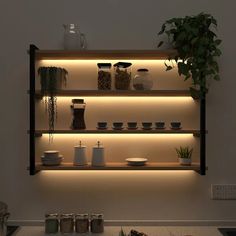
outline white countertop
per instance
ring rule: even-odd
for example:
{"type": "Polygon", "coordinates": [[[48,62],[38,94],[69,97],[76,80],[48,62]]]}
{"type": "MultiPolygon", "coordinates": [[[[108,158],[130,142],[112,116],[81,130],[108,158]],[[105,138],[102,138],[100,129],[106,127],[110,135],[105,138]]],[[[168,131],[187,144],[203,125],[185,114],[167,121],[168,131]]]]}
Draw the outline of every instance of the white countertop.
{"type": "MultiPolygon", "coordinates": [[[[140,232],[144,232],[145,233],[149,236],[222,236],[222,234],[218,231],[217,226],[185,226],[187,227],[179,226],[169,226],[171,227],[163,226],[133,226],[135,227],[128,226],[130,227],[126,226],[122,229],[128,234],[130,231],[130,229],[134,229],[140,232]]],[[[21,226],[20,230],[17,231],[16,236],[45,236],[48,235],[44,233],[44,227],[42,226],[21,226]]],[[[100,234],[91,234],[93,233],[83,234],[84,235],[89,236],[93,235],[94,236],[119,236],[120,227],[116,226],[106,226],[105,229],[104,233],[100,234]]],[[[74,234],[64,234],[66,235],[70,235],[72,236],[79,235],[81,234],[72,233],[74,234]]],[[[57,234],[50,234],[56,236],[63,235],[59,233],[57,234]]],[[[233,228],[232,226],[228,228],[233,228]]],[[[228,227],[223,226],[226,228],[228,227]]]]}

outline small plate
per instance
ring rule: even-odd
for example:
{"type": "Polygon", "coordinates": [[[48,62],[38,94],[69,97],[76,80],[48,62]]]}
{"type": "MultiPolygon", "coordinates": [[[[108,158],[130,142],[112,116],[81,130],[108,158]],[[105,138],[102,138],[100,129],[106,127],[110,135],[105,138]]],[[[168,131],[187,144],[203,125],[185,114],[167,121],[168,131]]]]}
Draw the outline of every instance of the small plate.
{"type": "Polygon", "coordinates": [[[147,158],[127,158],[126,160],[128,163],[128,165],[135,166],[141,166],[145,165],[148,160],[147,158]]]}
{"type": "Polygon", "coordinates": [[[141,129],[146,130],[152,130],[153,128],[152,127],[148,128],[144,128],[144,127],[141,129]]]}
{"type": "Polygon", "coordinates": [[[160,130],[166,129],[166,127],[155,127],[156,131],[157,130],[161,129],[160,130]]]}
{"type": "Polygon", "coordinates": [[[104,130],[108,129],[108,127],[102,128],[104,127],[95,127],[99,130],[104,130]]]}
{"type": "Polygon", "coordinates": [[[124,128],[125,127],[118,128],[112,127],[113,130],[123,130],[124,128]]]}
{"type": "Polygon", "coordinates": [[[137,130],[139,128],[137,127],[127,127],[128,130],[137,130]]]}
{"type": "Polygon", "coordinates": [[[170,129],[175,130],[179,130],[183,128],[181,127],[170,127],[170,129]]]}
{"type": "Polygon", "coordinates": [[[60,160],[64,158],[62,157],[64,156],[60,155],[57,157],[45,157],[43,154],[41,157],[41,160],[47,161],[51,161],[60,160]]]}

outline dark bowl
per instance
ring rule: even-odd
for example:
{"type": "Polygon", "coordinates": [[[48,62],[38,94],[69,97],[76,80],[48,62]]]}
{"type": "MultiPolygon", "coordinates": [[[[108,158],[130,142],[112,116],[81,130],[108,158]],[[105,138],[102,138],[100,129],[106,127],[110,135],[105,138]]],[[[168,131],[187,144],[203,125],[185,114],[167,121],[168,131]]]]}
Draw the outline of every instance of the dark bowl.
{"type": "Polygon", "coordinates": [[[165,126],[165,122],[155,122],[156,127],[159,128],[164,128],[165,126]]]}
{"type": "Polygon", "coordinates": [[[152,122],[142,122],[142,126],[145,128],[150,128],[152,126],[152,122]]]}
{"type": "Polygon", "coordinates": [[[113,127],[116,128],[122,128],[123,124],[123,122],[113,122],[113,127]]]}
{"type": "Polygon", "coordinates": [[[181,126],[181,122],[171,122],[171,127],[176,128],[180,128],[181,126]]]}
{"type": "Polygon", "coordinates": [[[136,128],[137,126],[137,122],[127,122],[129,128],[136,128]]]}
{"type": "Polygon", "coordinates": [[[107,122],[97,122],[97,126],[100,128],[106,128],[107,126],[107,122]]]}

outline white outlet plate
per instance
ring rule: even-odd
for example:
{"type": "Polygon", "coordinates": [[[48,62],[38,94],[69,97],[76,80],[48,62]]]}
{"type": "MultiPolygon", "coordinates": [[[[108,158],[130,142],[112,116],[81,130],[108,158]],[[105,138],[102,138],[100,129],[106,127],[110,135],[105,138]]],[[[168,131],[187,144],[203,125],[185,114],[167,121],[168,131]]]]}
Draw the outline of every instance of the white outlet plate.
{"type": "Polygon", "coordinates": [[[215,200],[236,200],[236,184],[212,184],[211,187],[211,198],[215,200]]]}

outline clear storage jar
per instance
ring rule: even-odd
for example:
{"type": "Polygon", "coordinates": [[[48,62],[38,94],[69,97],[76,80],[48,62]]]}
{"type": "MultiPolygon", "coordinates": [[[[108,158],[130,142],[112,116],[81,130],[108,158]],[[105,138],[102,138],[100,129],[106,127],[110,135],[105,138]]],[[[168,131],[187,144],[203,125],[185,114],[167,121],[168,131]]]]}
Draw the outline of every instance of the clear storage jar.
{"type": "Polygon", "coordinates": [[[91,232],[94,233],[100,233],[104,232],[104,223],[103,214],[91,214],[91,232]]]}
{"type": "Polygon", "coordinates": [[[89,232],[89,215],[87,214],[76,214],[75,217],[75,229],[76,233],[85,233],[89,232]]]}
{"type": "Polygon", "coordinates": [[[58,232],[59,225],[59,221],[58,214],[56,213],[52,213],[48,214],[45,214],[45,233],[48,234],[54,234],[58,232]]]}
{"type": "Polygon", "coordinates": [[[131,75],[131,67],[132,63],[124,62],[119,62],[115,64],[114,63],[115,73],[115,89],[120,90],[128,90],[130,89],[131,75]]]}
{"type": "Polygon", "coordinates": [[[151,78],[150,77],[149,70],[145,68],[141,68],[143,69],[139,69],[138,68],[137,73],[134,77],[133,82],[133,86],[135,90],[151,90],[151,89],[153,86],[153,82],[151,78]]]}
{"type": "Polygon", "coordinates": [[[111,70],[111,63],[97,63],[98,69],[98,90],[111,90],[112,83],[111,70]]]}
{"type": "Polygon", "coordinates": [[[74,229],[74,214],[61,214],[60,219],[60,232],[63,233],[73,233],[74,229]]]}

